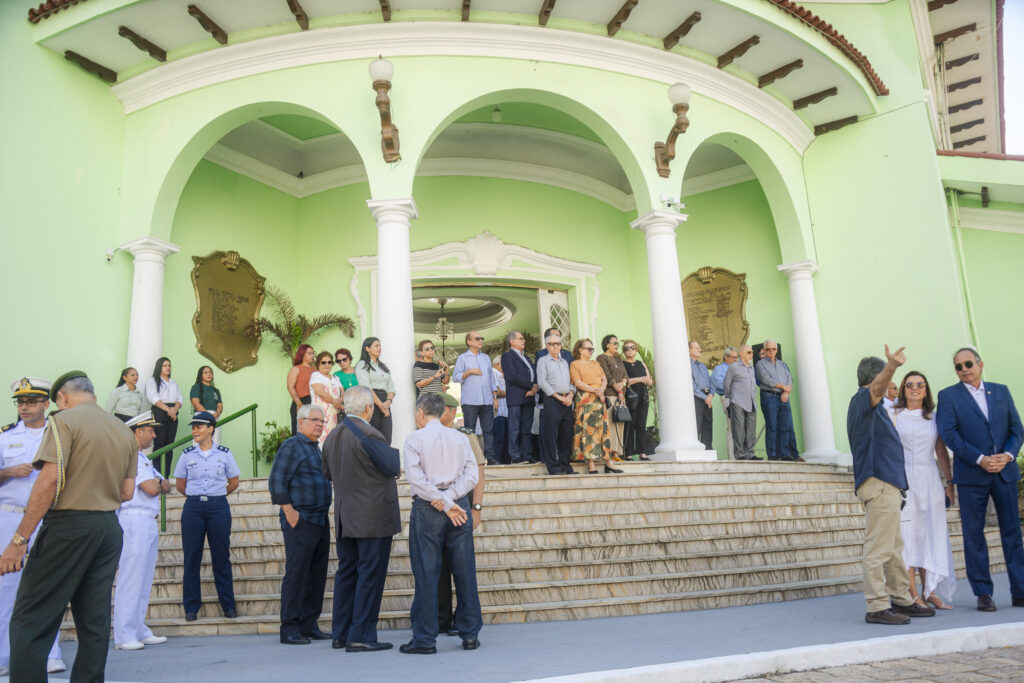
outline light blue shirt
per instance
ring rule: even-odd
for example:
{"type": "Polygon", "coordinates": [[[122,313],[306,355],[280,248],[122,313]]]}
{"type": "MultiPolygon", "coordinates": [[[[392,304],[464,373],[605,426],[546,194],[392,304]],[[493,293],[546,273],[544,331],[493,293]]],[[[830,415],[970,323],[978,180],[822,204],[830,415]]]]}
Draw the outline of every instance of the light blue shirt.
{"type": "Polygon", "coordinates": [[[403,448],[405,476],[409,484],[412,495],[427,501],[442,500],[446,512],[458,500],[472,491],[479,478],[479,471],[467,436],[455,429],[446,428],[438,419],[431,419],[420,429],[407,435],[403,448]]]}
{"type": "Polygon", "coordinates": [[[203,495],[212,496],[223,496],[227,494],[228,479],[240,476],[240,471],[232,454],[228,448],[214,444],[210,450],[202,451],[197,444],[187,448],[182,453],[174,471],[174,478],[187,478],[185,494],[189,496],[203,495]]]}
{"type": "Polygon", "coordinates": [[[711,374],[711,382],[712,390],[719,395],[724,395],[724,379],[730,365],[723,361],[717,365],[711,374]]]}
{"type": "Polygon", "coordinates": [[[706,366],[698,360],[691,359],[691,372],[693,384],[693,392],[694,396],[703,400],[706,399],[711,388],[711,378],[706,366]]]}
{"type": "Polygon", "coordinates": [[[546,395],[551,396],[555,394],[571,394],[575,392],[575,387],[571,384],[569,365],[561,355],[553,356],[549,354],[539,359],[537,363],[537,384],[546,395]]]}
{"type": "Polygon", "coordinates": [[[466,405],[493,405],[493,390],[495,383],[492,371],[491,361],[488,355],[481,352],[476,354],[468,351],[458,356],[452,376],[452,381],[462,384],[461,397],[461,404],[466,405]],[[465,371],[472,369],[480,369],[481,375],[464,376],[465,371]]]}

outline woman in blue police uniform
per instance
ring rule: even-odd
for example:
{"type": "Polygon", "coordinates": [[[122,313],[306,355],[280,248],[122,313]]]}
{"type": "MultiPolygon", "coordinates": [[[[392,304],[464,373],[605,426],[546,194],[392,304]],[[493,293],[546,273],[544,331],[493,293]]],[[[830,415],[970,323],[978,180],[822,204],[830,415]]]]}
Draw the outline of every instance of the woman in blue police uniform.
{"type": "Polygon", "coordinates": [[[190,423],[195,444],[183,451],[174,472],[176,489],[187,497],[181,515],[181,528],[184,563],[182,590],[186,621],[195,621],[202,604],[200,581],[200,567],[205,536],[209,542],[215,584],[223,614],[227,618],[237,617],[234,598],[232,572],[229,553],[230,543],[231,516],[227,496],[238,487],[240,471],[229,449],[212,443],[216,420],[210,412],[201,411],[194,414],[190,423]]]}

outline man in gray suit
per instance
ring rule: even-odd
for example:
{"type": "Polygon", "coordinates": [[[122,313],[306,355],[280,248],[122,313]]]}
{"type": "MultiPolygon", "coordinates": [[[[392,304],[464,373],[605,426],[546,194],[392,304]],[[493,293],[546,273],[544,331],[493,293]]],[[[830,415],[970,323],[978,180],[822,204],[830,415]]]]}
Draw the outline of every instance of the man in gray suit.
{"type": "Polygon", "coordinates": [[[345,648],[347,652],[367,652],[391,649],[392,643],[378,642],[376,628],[387,572],[393,535],[401,532],[401,526],[396,479],[400,473],[400,452],[389,446],[383,434],[368,423],[374,409],[373,394],[368,387],[354,386],[347,390],[344,397],[346,417],[329,435],[323,445],[323,465],[325,475],[334,485],[337,551],[339,563],[335,578],[332,624],[332,648],[345,648]]]}
{"type": "Polygon", "coordinates": [[[740,348],[738,361],[730,365],[724,380],[724,397],[728,399],[730,423],[734,444],[736,460],[755,460],[754,449],[756,438],[756,424],[757,416],[754,398],[757,385],[756,374],[752,365],[753,353],[751,346],[745,345],[740,348]]]}

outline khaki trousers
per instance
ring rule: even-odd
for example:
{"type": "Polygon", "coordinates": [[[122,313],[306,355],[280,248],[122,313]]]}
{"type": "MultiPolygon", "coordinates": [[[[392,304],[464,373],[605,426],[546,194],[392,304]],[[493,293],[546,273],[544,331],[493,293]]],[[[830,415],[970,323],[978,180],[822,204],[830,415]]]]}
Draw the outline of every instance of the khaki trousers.
{"type": "Polygon", "coordinates": [[[891,602],[903,606],[912,604],[907,570],[902,556],[903,542],[900,532],[900,510],[902,497],[898,488],[871,476],[856,491],[856,495],[865,505],[865,532],[863,562],[863,587],[868,613],[889,609],[891,602]]]}

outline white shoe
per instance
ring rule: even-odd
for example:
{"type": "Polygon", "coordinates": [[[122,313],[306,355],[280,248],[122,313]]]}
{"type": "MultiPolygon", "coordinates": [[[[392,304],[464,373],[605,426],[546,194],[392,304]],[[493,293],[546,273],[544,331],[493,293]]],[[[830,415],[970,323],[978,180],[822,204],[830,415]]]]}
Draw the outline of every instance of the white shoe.
{"type": "Polygon", "coordinates": [[[151,635],[151,636],[141,640],[141,644],[148,645],[162,644],[167,642],[167,637],[163,636],[151,635]]]}
{"type": "Polygon", "coordinates": [[[47,673],[56,673],[63,672],[67,670],[66,666],[62,659],[58,658],[53,659],[47,659],[47,673]]]}
{"type": "Polygon", "coordinates": [[[128,651],[139,650],[143,649],[145,646],[142,642],[136,640],[114,645],[115,650],[124,650],[128,651]]]}
{"type": "Polygon", "coordinates": [[[6,666],[0,666],[0,676],[4,676],[8,674],[8,667],[6,666]]]}

